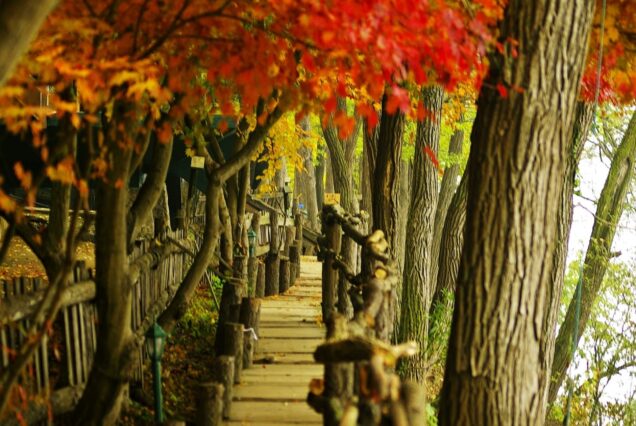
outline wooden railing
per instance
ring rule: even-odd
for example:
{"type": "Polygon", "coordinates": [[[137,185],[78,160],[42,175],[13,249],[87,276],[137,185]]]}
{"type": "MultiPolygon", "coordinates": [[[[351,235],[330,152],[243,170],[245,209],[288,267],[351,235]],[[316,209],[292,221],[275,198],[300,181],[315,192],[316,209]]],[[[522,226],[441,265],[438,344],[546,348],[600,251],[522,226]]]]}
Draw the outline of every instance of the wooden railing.
{"type": "MultiPolygon", "coordinates": [[[[64,291],[62,308],[50,331],[42,340],[32,360],[21,375],[18,384],[24,397],[24,401],[19,401],[21,414],[28,424],[47,418],[50,409],[55,413],[63,413],[72,409],[80,396],[89,374],[97,344],[96,337],[97,311],[94,302],[96,290],[92,269],[87,268],[83,262],[78,262],[73,274],[72,281],[64,291]]],[[[184,230],[165,232],[161,238],[162,246],[157,246],[155,241],[142,241],[137,244],[130,256],[131,263],[143,258],[149,267],[142,269],[133,287],[133,299],[131,320],[133,331],[141,336],[171,299],[186,272],[189,261],[185,254],[172,240],[177,241],[182,246],[189,246],[184,230]]],[[[20,278],[0,282],[0,346],[2,368],[9,368],[14,352],[24,343],[31,316],[44,296],[46,284],[41,278],[20,278]]],[[[133,372],[134,380],[143,381],[143,364],[146,359],[144,345],[139,345],[139,362],[133,372]]],[[[0,422],[12,420],[7,417],[0,422]]]]}
{"type": "Polygon", "coordinates": [[[402,383],[395,372],[396,364],[400,357],[415,355],[418,349],[415,341],[393,346],[388,341],[391,328],[392,315],[389,309],[392,289],[400,283],[389,256],[389,246],[382,231],[378,230],[366,236],[361,230],[364,226],[364,217],[350,215],[338,205],[328,205],[323,207],[322,216],[323,235],[319,240],[320,251],[318,256],[323,263],[323,317],[327,327],[327,341],[316,349],[314,356],[316,361],[325,365],[323,378],[311,380],[308,402],[315,410],[323,415],[325,425],[378,425],[382,424],[405,425],[426,425],[425,396],[422,386],[411,383],[402,383]],[[349,238],[362,248],[359,268],[346,264],[340,256],[341,238],[349,238]],[[347,318],[342,311],[343,303],[338,303],[338,298],[348,293],[353,309],[353,318],[347,318]],[[348,288],[342,288],[348,283],[348,288]]]}

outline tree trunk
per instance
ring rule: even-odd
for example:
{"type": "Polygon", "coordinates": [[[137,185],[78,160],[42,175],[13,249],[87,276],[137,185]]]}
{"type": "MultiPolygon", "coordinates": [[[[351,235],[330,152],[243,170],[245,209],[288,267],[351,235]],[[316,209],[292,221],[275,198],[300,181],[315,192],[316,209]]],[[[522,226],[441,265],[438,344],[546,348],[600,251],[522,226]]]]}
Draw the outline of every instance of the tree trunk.
{"type": "Polygon", "coordinates": [[[433,228],[438,196],[438,173],[436,167],[424,152],[425,147],[437,154],[439,147],[441,116],[444,93],[443,87],[434,85],[424,88],[422,94],[423,104],[429,114],[427,118],[417,123],[417,130],[409,212],[406,233],[406,248],[401,300],[401,314],[398,329],[398,342],[404,342],[414,340],[419,344],[420,352],[415,356],[403,358],[400,365],[400,374],[403,379],[408,379],[423,383],[425,376],[425,352],[428,324],[427,314],[431,295],[435,286],[432,280],[431,267],[433,228]]]}
{"type": "MultiPolygon", "coordinates": [[[[595,109],[593,104],[579,101],[577,105],[573,133],[573,139],[571,151],[566,162],[566,179],[561,195],[561,206],[558,214],[557,245],[554,259],[556,265],[553,271],[551,294],[548,298],[549,307],[543,325],[546,338],[542,344],[544,352],[543,360],[545,364],[542,373],[543,386],[553,389],[553,385],[548,383],[553,359],[557,318],[560,304],[564,278],[573,210],[573,195],[577,170],[589,129],[593,119],[595,109]]],[[[556,394],[555,390],[554,395],[550,392],[548,398],[548,403],[552,403],[556,394]]]]}
{"type": "MultiPolygon", "coordinates": [[[[334,178],[332,164],[331,156],[329,155],[328,154],[326,161],[326,174],[325,193],[333,193],[334,191],[334,178]]],[[[324,202],[324,197],[323,199],[323,204],[324,202]]]]}
{"type": "MultiPolygon", "coordinates": [[[[617,226],[625,206],[625,200],[634,171],[634,165],[636,161],[636,113],[634,113],[627,129],[619,146],[616,151],[612,160],[609,173],[597,204],[595,219],[586,254],[583,269],[583,279],[577,341],[577,345],[586,327],[592,308],[597,297],[611,256],[610,251],[617,226]]],[[[559,330],[555,345],[556,349],[552,369],[552,377],[550,384],[549,397],[554,400],[568,367],[572,360],[572,336],[576,321],[575,317],[576,301],[574,297],[570,302],[564,321],[559,330]]]]}
{"type": "MultiPolygon", "coordinates": [[[[400,171],[402,151],[402,142],[405,122],[404,115],[399,111],[394,114],[387,114],[386,109],[387,95],[385,94],[383,101],[383,109],[378,136],[377,151],[373,181],[373,229],[378,229],[384,231],[389,247],[389,254],[395,263],[396,274],[401,275],[403,267],[402,255],[404,248],[404,242],[399,231],[399,217],[405,207],[400,201],[400,171]]],[[[402,288],[394,288],[391,292],[391,302],[388,308],[388,316],[378,318],[383,324],[379,325],[380,329],[386,327],[389,336],[392,335],[394,324],[399,317],[399,294],[402,288]]]]}
{"type": "Polygon", "coordinates": [[[97,347],[93,364],[85,390],[75,410],[74,416],[76,424],[89,425],[114,425],[118,419],[127,382],[127,375],[131,367],[130,348],[132,341],[131,316],[132,296],[130,283],[128,279],[127,233],[126,209],[128,198],[127,185],[116,185],[117,182],[127,178],[133,148],[122,149],[117,146],[118,134],[109,140],[111,172],[107,182],[100,182],[97,197],[96,243],[96,275],[95,279],[97,291],[96,301],[99,319],[97,334],[97,347]]]}
{"type": "Polygon", "coordinates": [[[548,309],[557,232],[557,216],[560,206],[559,194],[565,180],[566,168],[563,160],[570,151],[575,108],[595,3],[587,0],[513,0],[508,3],[500,29],[500,38],[518,41],[518,57],[513,60],[494,51],[490,59],[490,69],[479,96],[477,117],[473,128],[469,172],[469,191],[464,249],[462,254],[453,321],[439,412],[441,425],[470,424],[542,424],[545,417],[546,388],[541,385],[541,342],[544,337],[541,325],[548,309]],[[505,98],[495,89],[501,82],[525,89],[521,93],[511,90],[505,98]]]}
{"type": "Polygon", "coordinates": [[[377,155],[377,147],[379,135],[379,130],[380,126],[376,125],[373,129],[369,128],[368,120],[364,119],[363,122],[363,153],[365,161],[366,171],[365,177],[367,184],[365,188],[363,185],[363,190],[368,190],[366,196],[363,192],[363,209],[369,213],[369,218],[368,229],[373,229],[373,200],[372,191],[374,186],[373,181],[377,155]]]}
{"type": "Polygon", "coordinates": [[[219,207],[220,200],[223,195],[221,189],[221,183],[215,172],[208,175],[208,187],[206,191],[206,219],[204,231],[203,241],[195,258],[187,273],[169,305],[159,317],[157,321],[165,330],[169,332],[180,318],[184,315],[189,301],[205,271],[206,271],[213,258],[220,232],[219,207]]]}
{"type": "MultiPolygon", "coordinates": [[[[315,165],[316,198],[316,202],[318,211],[321,211],[323,205],[325,189],[325,181],[326,163],[327,161],[325,152],[319,152],[317,160],[318,160],[316,167],[315,165]]],[[[318,229],[318,223],[316,223],[316,228],[313,229],[318,229]]]]}
{"type": "MultiPolygon", "coordinates": [[[[299,153],[303,160],[303,170],[295,169],[295,198],[299,199],[303,203],[308,214],[308,221],[312,229],[318,229],[317,177],[313,162],[313,156],[311,148],[303,146],[299,149],[299,153]]],[[[305,132],[310,132],[310,126],[309,119],[305,118],[301,123],[301,126],[305,132]]]]}
{"type": "MultiPolygon", "coordinates": [[[[429,301],[431,300],[436,289],[437,278],[439,269],[439,262],[440,250],[443,230],[450,204],[457,187],[457,179],[460,174],[460,166],[458,162],[454,162],[444,170],[444,174],[442,179],[434,221],[430,269],[431,267],[431,281],[432,285],[428,288],[433,292],[430,295],[429,301]]],[[[454,161],[453,157],[461,156],[464,132],[458,128],[452,135],[449,147],[449,157],[454,161]]]]}
{"type": "Polygon", "coordinates": [[[468,170],[466,170],[449,206],[442,232],[440,245],[441,249],[437,261],[439,266],[436,285],[429,311],[429,346],[427,350],[429,361],[440,356],[443,349],[444,342],[440,341],[446,334],[450,328],[452,318],[453,296],[455,290],[458,271],[463,247],[466,216],[466,209],[468,190],[468,170]]]}
{"type": "MultiPolygon", "coordinates": [[[[352,164],[354,159],[356,141],[361,125],[361,121],[357,120],[355,130],[344,140],[340,139],[336,125],[330,120],[327,126],[323,127],[323,133],[329,152],[334,179],[334,191],[340,194],[340,205],[349,213],[353,214],[358,213],[359,208],[355,193],[352,164]]],[[[347,291],[349,284],[344,275],[340,273],[338,287],[338,312],[342,313],[347,319],[354,315],[347,291]]],[[[341,258],[352,270],[356,270],[357,253],[355,243],[349,238],[343,235],[340,253],[341,258]]],[[[346,111],[346,105],[344,99],[338,99],[338,108],[342,111],[346,111]]]]}
{"type": "Polygon", "coordinates": [[[35,38],[40,27],[50,12],[57,6],[58,0],[3,0],[0,9],[0,87],[4,85],[6,81],[11,75],[15,66],[19,61],[24,53],[28,51],[31,41],[35,38]]]}

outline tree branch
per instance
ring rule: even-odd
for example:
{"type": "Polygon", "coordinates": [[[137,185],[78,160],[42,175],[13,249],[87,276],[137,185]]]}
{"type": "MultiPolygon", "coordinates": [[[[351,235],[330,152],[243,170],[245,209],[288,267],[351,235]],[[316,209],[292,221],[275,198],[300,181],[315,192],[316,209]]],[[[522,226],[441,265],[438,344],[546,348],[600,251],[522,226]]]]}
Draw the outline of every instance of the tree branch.
{"type": "Polygon", "coordinates": [[[153,209],[161,195],[168,170],[172,153],[173,140],[171,139],[168,143],[164,144],[157,142],[155,143],[152,161],[152,167],[147,176],[147,177],[137,195],[128,215],[128,244],[130,245],[138,236],[142,226],[153,213],[153,209]]]}
{"type": "Polygon", "coordinates": [[[260,147],[265,137],[273,125],[279,120],[282,115],[283,111],[278,105],[267,117],[264,124],[257,124],[256,128],[249,134],[246,144],[238,151],[234,157],[219,167],[218,172],[219,179],[224,182],[230,177],[239,172],[250,160],[260,147]]]}

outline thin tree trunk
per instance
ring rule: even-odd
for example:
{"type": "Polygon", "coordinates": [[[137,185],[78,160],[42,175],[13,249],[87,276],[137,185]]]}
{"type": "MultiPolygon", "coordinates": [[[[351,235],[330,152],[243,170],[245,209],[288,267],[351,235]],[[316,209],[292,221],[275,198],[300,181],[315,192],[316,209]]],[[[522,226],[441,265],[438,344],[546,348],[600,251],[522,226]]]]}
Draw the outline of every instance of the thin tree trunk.
{"type": "MultiPolygon", "coordinates": [[[[326,174],[325,193],[332,193],[335,191],[334,186],[334,178],[332,164],[331,156],[327,154],[326,161],[326,174]]],[[[323,201],[324,203],[324,198],[323,201]]]]}
{"type": "Polygon", "coordinates": [[[466,216],[466,209],[468,190],[468,180],[469,172],[466,170],[450,204],[443,227],[440,244],[441,248],[437,261],[439,266],[436,285],[429,311],[429,345],[427,349],[429,364],[440,357],[443,350],[444,341],[440,341],[449,331],[452,319],[453,296],[455,292],[457,276],[463,247],[466,216]]]}
{"type": "MultiPolygon", "coordinates": [[[[625,206],[625,200],[634,171],[634,164],[636,164],[636,113],[634,113],[620,145],[617,149],[612,160],[609,173],[597,204],[595,219],[586,254],[583,269],[583,279],[578,327],[577,344],[584,332],[595,301],[598,296],[606,269],[611,256],[610,252],[617,226],[625,206]]],[[[564,320],[556,339],[554,360],[552,368],[552,376],[550,383],[549,398],[555,399],[568,367],[572,360],[572,336],[576,321],[575,317],[576,301],[574,297],[570,303],[564,320]]]]}
{"type": "Polygon", "coordinates": [[[425,351],[428,334],[428,308],[435,284],[432,280],[431,267],[433,251],[431,247],[438,195],[438,172],[431,160],[424,152],[426,148],[437,154],[439,147],[441,116],[444,93],[442,86],[435,85],[424,88],[422,94],[423,105],[429,113],[427,118],[417,123],[417,129],[409,212],[406,233],[406,247],[401,300],[401,313],[398,331],[398,342],[404,342],[414,340],[419,344],[420,350],[417,355],[402,359],[399,372],[403,378],[423,383],[425,378],[425,351]]]}
{"type": "MultiPolygon", "coordinates": [[[[400,174],[402,150],[402,142],[405,122],[404,115],[399,111],[394,114],[387,114],[386,109],[387,95],[385,94],[383,101],[383,109],[378,136],[377,151],[373,181],[373,229],[378,229],[384,231],[389,247],[389,253],[395,264],[395,274],[401,275],[403,267],[403,258],[404,242],[399,231],[399,217],[405,207],[400,201],[400,174]]],[[[398,287],[391,290],[391,300],[385,315],[378,319],[379,323],[375,328],[383,331],[381,338],[390,338],[393,332],[394,324],[399,316],[399,294],[402,290],[398,287]]]]}
{"type": "Polygon", "coordinates": [[[318,155],[318,160],[317,164],[315,168],[316,196],[316,200],[317,210],[321,211],[323,205],[325,189],[325,180],[326,164],[327,160],[326,157],[326,153],[323,152],[318,155]]]}
{"type": "Polygon", "coordinates": [[[367,183],[366,188],[369,192],[365,195],[363,192],[363,207],[369,214],[369,221],[368,225],[369,229],[373,229],[373,199],[372,192],[374,184],[373,183],[377,154],[377,147],[379,135],[379,125],[376,125],[374,129],[369,128],[368,120],[364,119],[363,122],[363,154],[365,159],[366,173],[365,177],[367,183]]]}
{"type": "Polygon", "coordinates": [[[482,87],[478,102],[478,110],[472,133],[468,203],[464,250],[461,259],[454,314],[439,413],[441,425],[472,424],[544,424],[547,391],[541,384],[543,321],[548,309],[558,225],[555,218],[560,208],[560,199],[553,194],[561,192],[566,176],[564,160],[570,152],[576,103],[595,3],[588,0],[513,0],[508,3],[500,29],[500,37],[517,41],[519,56],[513,60],[496,52],[492,54],[489,73],[482,87]],[[503,82],[525,89],[520,93],[511,90],[505,98],[495,88],[503,82]]]}
{"type": "MultiPolygon", "coordinates": [[[[576,180],[576,173],[588,132],[592,122],[595,108],[592,103],[579,101],[577,105],[573,133],[573,140],[571,152],[566,161],[566,179],[561,195],[561,206],[558,214],[557,245],[554,260],[556,264],[553,273],[551,293],[548,299],[549,307],[543,325],[546,338],[542,343],[544,354],[542,358],[545,365],[541,379],[544,387],[552,388],[548,382],[551,375],[552,363],[554,355],[556,324],[560,304],[566,266],[566,260],[573,213],[573,196],[576,180]]],[[[553,401],[551,392],[549,393],[548,404],[553,401]]]]}
{"type": "MultiPolygon", "coordinates": [[[[431,255],[432,260],[430,265],[431,271],[431,282],[433,285],[429,287],[432,292],[430,296],[429,301],[431,300],[436,289],[437,278],[439,269],[439,257],[443,230],[451,201],[458,185],[457,180],[460,174],[460,164],[454,161],[450,166],[445,169],[441,184],[434,222],[431,255]]],[[[459,129],[453,133],[450,141],[449,150],[449,157],[452,158],[461,155],[464,135],[463,131],[459,129]]]]}
{"type": "MultiPolygon", "coordinates": [[[[296,198],[299,198],[304,205],[307,212],[309,225],[311,229],[318,229],[318,204],[317,199],[318,189],[317,174],[313,162],[313,153],[311,148],[304,146],[300,148],[299,153],[303,160],[303,170],[295,169],[295,175],[296,185],[295,183],[296,198]]],[[[307,134],[310,130],[310,123],[307,116],[301,121],[301,127],[307,134]]]]}

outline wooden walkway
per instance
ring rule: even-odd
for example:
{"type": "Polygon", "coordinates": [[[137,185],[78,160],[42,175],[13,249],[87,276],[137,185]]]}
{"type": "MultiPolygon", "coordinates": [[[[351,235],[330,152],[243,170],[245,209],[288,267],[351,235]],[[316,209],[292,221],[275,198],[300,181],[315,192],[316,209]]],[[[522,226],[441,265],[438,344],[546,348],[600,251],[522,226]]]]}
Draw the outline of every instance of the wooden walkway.
{"type": "Polygon", "coordinates": [[[301,276],[294,286],[285,294],[266,298],[262,301],[260,324],[260,334],[253,368],[243,371],[240,384],[235,386],[230,419],[225,425],[256,425],[260,426],[289,425],[315,425],[322,424],[322,417],[311,409],[305,401],[308,392],[310,379],[322,377],[323,373],[322,365],[314,363],[312,354],[317,346],[323,341],[325,334],[324,328],[320,322],[321,284],[321,262],[304,260],[301,263],[301,276]]]}

